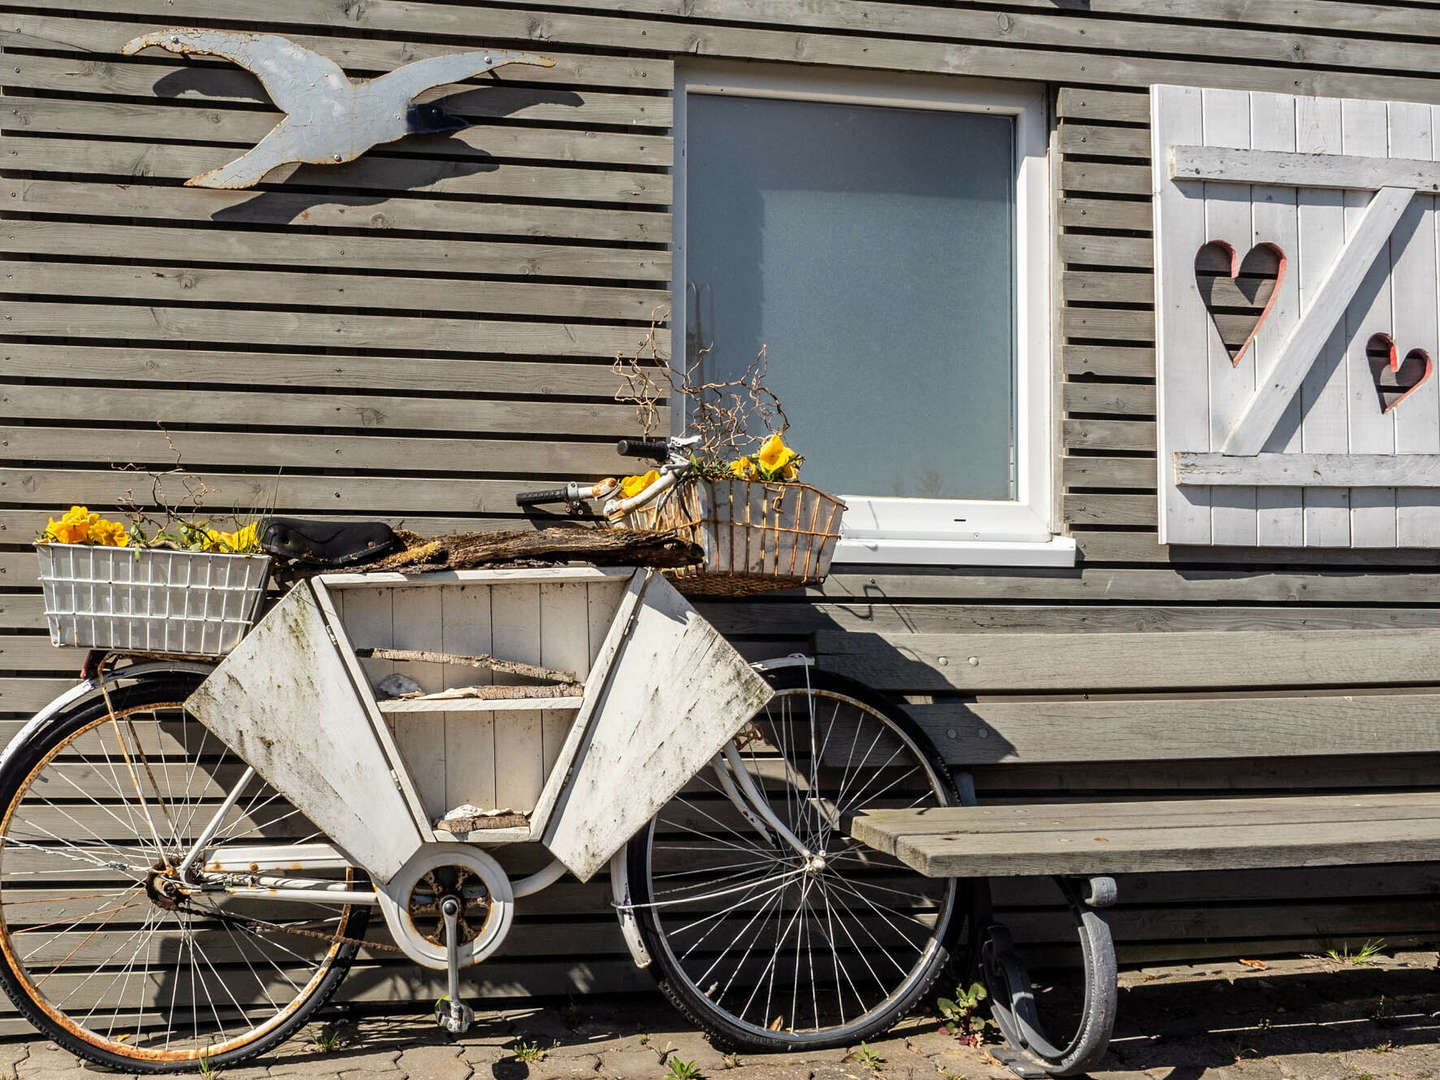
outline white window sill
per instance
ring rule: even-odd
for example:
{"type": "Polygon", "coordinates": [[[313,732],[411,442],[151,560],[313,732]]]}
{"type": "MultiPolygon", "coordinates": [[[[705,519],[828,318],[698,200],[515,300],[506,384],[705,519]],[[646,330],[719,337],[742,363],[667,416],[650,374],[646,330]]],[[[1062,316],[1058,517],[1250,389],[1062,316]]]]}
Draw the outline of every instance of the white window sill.
{"type": "Polygon", "coordinates": [[[1077,546],[1071,537],[1056,536],[1047,541],[975,541],[887,538],[842,538],[836,543],[834,564],[906,564],[932,566],[1072,567],[1077,560],[1077,546]]]}

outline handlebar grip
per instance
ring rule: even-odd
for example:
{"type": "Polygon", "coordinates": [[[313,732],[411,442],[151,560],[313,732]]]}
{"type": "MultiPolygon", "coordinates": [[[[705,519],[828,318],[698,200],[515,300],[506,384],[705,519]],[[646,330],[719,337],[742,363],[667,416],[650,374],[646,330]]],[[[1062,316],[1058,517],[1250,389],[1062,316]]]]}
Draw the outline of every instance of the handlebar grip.
{"type": "Polygon", "coordinates": [[[518,493],[515,497],[516,505],[523,507],[532,506],[538,504],[568,501],[569,495],[566,488],[553,489],[518,493]]]}
{"type": "Polygon", "coordinates": [[[622,439],[617,441],[616,450],[620,455],[647,458],[662,461],[669,457],[669,445],[668,440],[660,439],[622,439]]]}

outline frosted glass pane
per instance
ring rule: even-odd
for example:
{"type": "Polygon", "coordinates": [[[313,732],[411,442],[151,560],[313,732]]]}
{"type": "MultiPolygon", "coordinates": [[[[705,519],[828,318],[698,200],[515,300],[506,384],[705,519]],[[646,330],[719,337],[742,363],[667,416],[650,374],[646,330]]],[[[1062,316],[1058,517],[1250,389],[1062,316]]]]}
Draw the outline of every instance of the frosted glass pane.
{"type": "Polygon", "coordinates": [[[706,372],[733,378],[766,346],[770,385],[780,396],[792,424],[789,441],[807,457],[803,478],[830,491],[852,495],[1013,500],[1012,466],[1015,422],[1014,207],[1014,121],[1004,116],[693,94],[688,99],[686,198],[687,349],[693,359],[699,342],[712,346],[706,372]]]}

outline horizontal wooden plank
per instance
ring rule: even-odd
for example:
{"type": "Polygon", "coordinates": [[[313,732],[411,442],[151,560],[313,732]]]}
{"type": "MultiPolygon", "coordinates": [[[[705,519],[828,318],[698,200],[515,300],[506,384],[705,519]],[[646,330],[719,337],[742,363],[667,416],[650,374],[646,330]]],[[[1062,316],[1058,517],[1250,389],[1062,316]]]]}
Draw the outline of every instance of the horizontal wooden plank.
{"type": "MultiPolygon", "coordinates": [[[[412,157],[373,152],[351,162],[337,166],[284,165],[269,174],[266,183],[393,192],[431,192],[449,195],[577,200],[634,204],[667,204],[672,200],[669,174],[508,163],[470,162],[428,158],[422,169],[412,157]]],[[[36,138],[11,134],[4,139],[5,168],[36,174],[85,174],[180,181],[224,164],[238,155],[233,148],[197,147],[137,141],[113,142],[62,137],[36,138]]]]}
{"type": "Polygon", "coordinates": [[[1154,309],[1098,308],[1067,306],[1062,311],[1062,331],[1066,338],[1131,342],[1135,341],[1154,342],[1154,309]]]}
{"type": "MultiPolygon", "coordinates": [[[[115,95],[145,99],[180,95],[196,101],[230,102],[236,99],[265,103],[270,100],[256,78],[237,66],[210,62],[192,63],[161,55],[130,58],[118,54],[120,41],[111,53],[58,57],[12,53],[7,58],[6,86],[25,89],[80,94],[88,98],[115,95]]],[[[669,96],[592,91],[569,92],[515,85],[467,85],[457,90],[429,92],[422,101],[443,97],[446,110],[469,120],[501,116],[533,121],[555,121],[586,125],[617,125],[669,128],[673,115],[669,96]]]]}
{"type": "Polygon", "coordinates": [[[203,390],[172,390],[82,386],[0,385],[0,416],[14,420],[130,420],[145,424],[164,423],[261,425],[307,427],[530,433],[541,430],[552,433],[603,435],[634,432],[638,426],[633,409],[624,406],[558,402],[490,401],[445,397],[411,397],[364,395],[298,394],[231,391],[219,394],[203,390]]]}
{"type": "Polygon", "coordinates": [[[1061,163],[1060,186],[1065,195],[1097,194],[1149,196],[1152,184],[1149,166],[1103,162],[1066,160],[1061,163]]]}
{"type": "Polygon", "coordinates": [[[1156,522],[1158,509],[1156,496],[1152,494],[1087,494],[1067,494],[1062,501],[1062,510],[1065,521],[1076,524],[1103,525],[1147,525],[1156,522]]]}
{"type": "MultiPolygon", "coordinates": [[[[1295,0],[1281,7],[1259,0],[1240,0],[1226,8],[1227,21],[1236,26],[1263,26],[1337,34],[1349,31],[1358,31],[1372,35],[1393,34],[1418,37],[1430,37],[1440,34],[1440,23],[1434,0],[1422,0],[1402,8],[1348,0],[1340,6],[1325,0],[1295,0]]],[[[1215,16],[1214,6],[1205,0],[1087,0],[1085,10],[1092,14],[1143,16],[1166,20],[1210,22],[1215,16]]],[[[1053,0],[1014,0],[1013,6],[1054,10],[1053,0]]]]}
{"type": "Polygon", "coordinates": [[[823,665],[884,689],[923,692],[946,690],[986,692],[1273,688],[1292,686],[1374,686],[1425,682],[1429,651],[1440,646],[1440,630],[1244,631],[1222,632],[947,635],[909,634],[888,636],[822,631],[815,635],[816,651],[823,665]]]}
{"type": "Polygon", "coordinates": [[[1061,153],[1069,155],[1084,155],[1142,159],[1148,161],[1151,155],[1149,128],[1114,126],[1065,120],[1058,126],[1061,153]]]}
{"type": "MultiPolygon", "coordinates": [[[[146,229],[190,222],[218,226],[270,226],[285,230],[238,236],[218,228],[208,231],[217,249],[213,261],[253,261],[249,258],[227,259],[226,251],[246,252],[246,243],[269,242],[274,252],[270,263],[310,262],[333,265],[348,256],[380,269],[440,269],[453,264],[483,272],[593,277],[667,278],[670,262],[669,252],[589,247],[576,251],[571,239],[667,244],[671,236],[671,216],[654,208],[646,210],[471,202],[333,191],[188,189],[180,199],[171,186],[139,183],[3,178],[0,187],[6,205],[20,212],[117,218],[125,225],[142,218],[146,229]],[[557,241],[527,245],[475,239],[484,234],[557,241]],[[320,227],[368,230],[370,236],[335,236],[308,231],[320,227]],[[438,237],[386,237],[387,232],[434,232],[438,237]]],[[[67,235],[64,222],[46,221],[59,244],[67,235]]],[[[193,243],[193,234],[183,229],[174,238],[193,243]]]]}
{"type": "MultiPolygon", "coordinates": [[[[112,18],[66,18],[52,8],[40,15],[10,12],[0,15],[0,48],[11,50],[40,50],[49,52],[118,53],[119,45],[153,26],[152,19],[112,10],[112,18]]],[[[506,72],[506,82],[624,87],[655,92],[673,88],[673,63],[667,59],[574,52],[547,48],[545,54],[557,60],[555,68],[526,68],[521,78],[506,72]]],[[[342,26],[334,33],[312,34],[297,28],[285,34],[296,43],[330,57],[352,74],[375,76],[415,60],[455,52],[454,43],[426,40],[424,25],[388,32],[383,38],[347,37],[342,26]]],[[[190,64],[222,66],[218,61],[190,57],[190,64]]]]}
{"type": "Polygon", "coordinates": [[[1068,265],[1079,265],[1132,268],[1150,268],[1153,264],[1153,240],[1148,237],[1137,237],[1101,234],[1097,235],[1067,230],[1061,233],[1059,247],[1061,260],[1068,265]]]}
{"type": "MultiPolygon", "coordinates": [[[[145,104],[65,98],[33,98],[11,93],[0,108],[0,131],[11,134],[147,139],[159,138],[242,149],[259,142],[284,115],[268,109],[198,108],[171,97],[145,104]]],[[[543,160],[553,162],[668,168],[673,162],[672,138],[657,131],[613,131],[476,123],[447,136],[414,136],[386,145],[386,152],[408,157],[448,156],[543,160]]]]}
{"type": "MultiPolygon", "coordinates": [[[[173,303],[239,304],[283,302],[287,307],[347,307],[362,310],[394,310],[470,316],[532,315],[647,323],[669,312],[669,293],[657,289],[460,279],[400,277],[362,273],[306,273],[256,269],[161,266],[137,259],[124,265],[39,261],[0,261],[0,292],[110,299],[121,298],[173,303]]],[[[196,251],[195,238],[178,251],[196,251]]]]}
{"type": "Polygon", "coordinates": [[[1203,180],[1215,182],[1256,183],[1324,189],[1369,190],[1395,186],[1426,193],[1440,192],[1440,163],[1398,157],[1378,158],[1341,154],[1315,154],[1270,150],[1177,145],[1171,147],[1170,176],[1177,180],[1203,180]]]}
{"type": "Polygon", "coordinates": [[[1157,484],[1157,472],[1154,462],[1146,458],[1132,457],[1066,456],[1062,461],[1062,475],[1065,488],[1131,488],[1154,489],[1157,484]]]}
{"type": "Polygon", "coordinates": [[[1344,454],[1268,453],[1247,457],[1236,457],[1223,454],[1177,453],[1174,457],[1174,475],[1178,485],[1218,485],[1340,487],[1344,488],[1404,486],[1418,488],[1440,488],[1440,454],[1344,454]]]}
{"type": "Polygon", "coordinates": [[[1105,90],[1086,87],[1062,87],[1057,94],[1057,115],[1064,119],[1083,120],[1105,120],[1117,122],[1148,124],[1150,117],[1149,94],[1139,92],[1105,90]]]}
{"type": "Polygon", "coordinates": [[[1093,302],[1152,303],[1154,298],[1154,281],[1152,275],[1145,273],[1126,273],[1083,271],[1066,271],[1061,278],[1062,295],[1066,303],[1093,302]]]}
{"type": "Polygon", "coordinates": [[[1220,759],[1440,751],[1440,693],[1357,693],[1341,695],[1279,696],[1225,696],[1190,699],[1181,698],[1042,701],[990,700],[915,706],[909,709],[950,764],[1045,763],[1099,761],[1151,761],[1192,758],[1220,759]]]}
{"type": "Polygon", "coordinates": [[[1066,420],[1062,424],[1062,444],[1068,448],[1106,450],[1148,450],[1153,452],[1156,444],[1155,425],[1153,421],[1126,420],[1066,420]]]}
{"type": "MultiPolygon", "coordinates": [[[[1190,85],[1221,85],[1304,94],[1381,97],[1433,102],[1440,93],[1433,80],[1404,73],[1431,69],[1434,63],[1417,44],[1412,63],[1399,63],[1391,43],[1328,38],[1312,33],[1299,35],[1305,57],[1333,56],[1336,68],[1309,70],[1293,66],[1297,41],[1293,33],[1220,32],[1214,26],[1194,27],[1174,48],[1194,56],[1181,66],[1169,58],[1140,55],[1149,45],[1151,23],[1135,20],[1080,20],[1066,14],[1009,15],[1002,24],[988,12],[878,4],[837,7],[861,29],[890,28],[858,48],[854,33],[828,33],[827,15],[812,5],[799,26],[789,5],[729,0],[684,10],[676,0],[662,18],[646,18],[638,11],[619,19],[607,8],[601,14],[487,7],[484,28],[488,41],[529,41],[562,48],[568,44],[633,49],[638,39],[653,53],[829,64],[899,70],[982,75],[1141,87],[1169,78],[1190,85]],[[915,17],[935,23],[942,38],[904,40],[915,17]],[[1352,69],[1372,52],[1374,71],[1352,69]]],[[[359,30],[411,33],[422,24],[433,34],[474,35],[473,10],[456,4],[390,2],[371,6],[361,13],[343,13],[319,0],[293,3],[280,18],[260,0],[197,2],[189,8],[195,25],[219,18],[276,32],[293,25],[313,34],[318,27],[343,25],[347,32],[359,30]]],[[[163,0],[138,0],[128,8],[135,16],[173,17],[163,0]]],[[[76,10],[110,14],[107,0],[82,0],[76,10]]],[[[36,11],[38,0],[23,6],[36,11]]]]}
{"type": "Polygon", "coordinates": [[[1384,567],[1422,569],[1434,566],[1434,551],[1430,549],[1319,549],[1218,547],[1208,546],[1159,546],[1155,529],[1119,529],[1089,530],[1082,526],[1072,532],[1085,561],[1114,563],[1170,563],[1187,567],[1193,565],[1244,565],[1252,567],[1310,565],[1315,572],[1348,568],[1373,569],[1384,567]]]}
{"type": "MultiPolygon", "coordinates": [[[[190,342],[233,347],[237,344],[272,344],[291,347],[307,346],[340,348],[439,349],[498,355],[614,357],[618,353],[632,353],[647,335],[638,327],[385,315],[337,315],[328,313],[73,303],[0,300],[0,329],[7,335],[190,342]]],[[[662,329],[656,332],[664,349],[668,332],[662,329]]]]}
{"type": "MultiPolygon", "coordinates": [[[[286,474],[210,473],[190,472],[208,488],[208,506],[227,509],[211,511],[222,516],[235,506],[243,518],[251,515],[244,508],[272,508],[277,511],[305,511],[333,507],[364,507],[369,513],[392,516],[413,511],[441,511],[501,514],[519,514],[513,496],[536,487],[534,480],[357,476],[301,476],[286,474]]],[[[103,506],[133,489],[138,503],[150,506],[151,482],[146,476],[106,470],[0,468],[0,502],[37,504],[62,507],[75,503],[103,506]]]]}
{"type": "Polygon", "coordinates": [[[132,382],[190,384],[235,384],[239,372],[248,388],[284,387],[426,391],[451,391],[456,393],[529,395],[539,398],[612,396],[618,384],[609,363],[551,362],[514,358],[499,360],[441,359],[405,355],[368,356],[323,352],[306,353],[250,352],[194,349],[0,342],[0,379],[16,380],[30,378],[100,380],[116,386],[132,382]]]}
{"type": "Polygon", "coordinates": [[[1060,224],[1067,228],[1106,229],[1136,232],[1148,232],[1152,226],[1150,199],[1103,199],[1078,196],[1062,196],[1060,200],[1060,224]]]}
{"type": "Polygon", "coordinates": [[[1155,412],[1155,388],[1153,384],[1134,384],[1114,382],[1072,382],[1062,384],[1062,406],[1068,414],[1111,414],[1153,416],[1155,412]]]}
{"type": "Polygon", "coordinates": [[[1091,374],[1101,376],[1111,376],[1141,378],[1153,378],[1155,373],[1154,348],[1102,345],[1064,345],[1062,349],[1062,363],[1065,374],[1091,374]]]}
{"type": "MultiPolygon", "coordinates": [[[[1233,808],[1206,824],[1166,823],[1164,817],[1149,817],[1150,826],[1140,825],[1147,805],[1158,815],[1161,804],[1117,804],[1107,819],[1105,806],[1089,805],[1083,825],[1072,829],[1031,820],[1032,831],[987,831],[985,822],[996,825],[1010,817],[1024,819],[1024,807],[950,807],[926,811],[878,811],[855,818],[852,834],[931,876],[1017,876],[1058,873],[1099,874],[1183,870],[1430,861],[1440,856],[1440,816],[1429,805],[1408,805],[1419,797],[1406,795],[1295,797],[1293,811],[1281,812],[1265,799],[1248,811],[1233,808]],[[1375,801],[1393,800],[1408,817],[1379,818],[1375,801]],[[917,817],[927,817],[946,832],[911,834],[917,817]],[[1285,816],[1306,817],[1302,807],[1315,807],[1316,821],[1286,822],[1285,816]]],[[[1210,801],[1197,801],[1201,812],[1210,801]]]]}
{"type": "Polygon", "coordinates": [[[128,462],[169,468],[179,455],[189,470],[218,466],[294,471],[365,469],[391,471],[396,469],[567,477],[613,473],[626,467],[610,443],[564,442],[545,439],[505,440],[477,438],[413,438],[378,435],[298,434],[266,432],[164,432],[157,429],[124,430],[88,428],[0,425],[0,449],[8,459],[110,465],[122,451],[128,462]]]}

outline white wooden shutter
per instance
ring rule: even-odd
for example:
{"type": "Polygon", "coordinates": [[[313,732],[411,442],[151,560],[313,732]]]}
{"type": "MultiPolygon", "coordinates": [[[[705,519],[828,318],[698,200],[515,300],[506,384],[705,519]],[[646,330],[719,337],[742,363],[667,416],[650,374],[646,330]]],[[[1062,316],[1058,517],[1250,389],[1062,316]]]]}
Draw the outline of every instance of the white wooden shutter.
{"type": "Polygon", "coordinates": [[[1381,548],[1440,547],[1440,359],[1436,193],[1440,188],[1440,106],[1155,85],[1152,95],[1160,542],[1175,544],[1381,548]],[[1268,310],[1235,363],[1197,281],[1196,260],[1202,246],[1227,244],[1240,260],[1257,245],[1273,245],[1285,258],[1268,310]],[[1394,343],[1399,372],[1383,364],[1380,333],[1394,343]]]}

